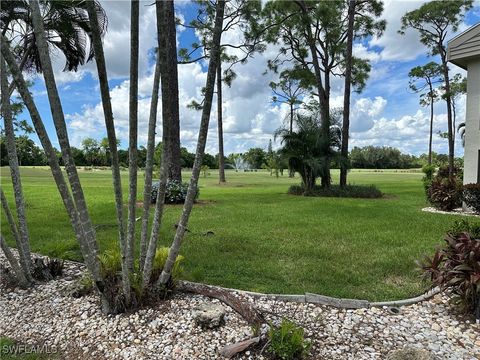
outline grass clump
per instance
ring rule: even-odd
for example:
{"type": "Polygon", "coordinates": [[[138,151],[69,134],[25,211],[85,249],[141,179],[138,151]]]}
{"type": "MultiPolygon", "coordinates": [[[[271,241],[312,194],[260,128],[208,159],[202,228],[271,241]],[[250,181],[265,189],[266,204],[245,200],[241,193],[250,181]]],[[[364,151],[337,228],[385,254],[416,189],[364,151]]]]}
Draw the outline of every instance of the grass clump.
{"type": "Polygon", "coordinates": [[[304,330],[292,322],[286,319],[283,319],[279,327],[271,326],[268,335],[270,343],[269,350],[276,359],[286,360],[301,359],[307,355],[312,343],[304,338],[304,330]]]}
{"type": "Polygon", "coordinates": [[[374,185],[349,185],[342,187],[339,185],[332,185],[328,188],[319,186],[315,186],[312,190],[307,190],[301,185],[293,185],[289,187],[288,193],[292,195],[298,195],[318,197],[330,197],[353,198],[381,198],[384,194],[374,185]]]}

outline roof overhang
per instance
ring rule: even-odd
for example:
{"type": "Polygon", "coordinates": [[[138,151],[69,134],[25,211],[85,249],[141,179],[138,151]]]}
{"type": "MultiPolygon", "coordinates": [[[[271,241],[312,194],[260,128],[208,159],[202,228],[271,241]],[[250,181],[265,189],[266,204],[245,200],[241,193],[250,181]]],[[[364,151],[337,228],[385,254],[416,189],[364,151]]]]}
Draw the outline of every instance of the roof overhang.
{"type": "Polygon", "coordinates": [[[480,22],[479,22],[453,38],[448,42],[447,51],[447,60],[452,63],[466,70],[469,62],[480,58],[480,22]]]}

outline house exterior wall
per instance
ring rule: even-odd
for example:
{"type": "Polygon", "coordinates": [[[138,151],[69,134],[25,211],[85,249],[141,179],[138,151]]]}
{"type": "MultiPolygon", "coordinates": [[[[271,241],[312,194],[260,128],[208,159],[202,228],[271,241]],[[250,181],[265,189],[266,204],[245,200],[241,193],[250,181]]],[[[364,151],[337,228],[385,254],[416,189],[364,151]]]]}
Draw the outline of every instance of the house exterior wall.
{"type": "Polygon", "coordinates": [[[464,161],[464,184],[473,183],[480,183],[480,58],[470,60],[467,64],[468,73],[467,78],[467,93],[466,116],[465,138],[464,161]]]}

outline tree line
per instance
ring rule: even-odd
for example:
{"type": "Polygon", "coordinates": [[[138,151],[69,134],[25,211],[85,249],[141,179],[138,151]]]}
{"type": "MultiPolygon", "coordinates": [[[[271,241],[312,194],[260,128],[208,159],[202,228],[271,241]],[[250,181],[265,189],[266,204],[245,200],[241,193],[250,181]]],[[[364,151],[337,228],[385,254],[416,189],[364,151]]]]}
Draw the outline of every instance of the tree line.
{"type": "MultiPolygon", "coordinates": [[[[349,156],[352,168],[369,169],[408,169],[419,168],[431,162],[436,165],[448,162],[448,154],[426,153],[419,156],[402,153],[399,149],[385,146],[367,146],[365,147],[355,147],[349,152],[349,156]]],[[[250,169],[265,169],[282,171],[288,168],[288,158],[283,155],[281,150],[273,150],[271,140],[266,150],[260,147],[251,148],[243,153],[232,153],[224,157],[224,164],[227,169],[235,169],[237,157],[241,157],[250,169]]],[[[110,151],[107,137],[99,141],[92,138],[85,138],[82,142],[82,148],[71,147],[72,155],[76,166],[87,166],[110,167],[111,163],[110,151]]],[[[48,161],[44,151],[31,139],[26,135],[20,135],[15,138],[19,166],[48,166],[48,161]]],[[[187,147],[180,147],[180,163],[182,169],[192,169],[196,155],[188,151],[187,147]]],[[[201,164],[211,169],[219,169],[219,154],[213,155],[206,152],[201,164]]],[[[0,166],[8,166],[9,162],[5,136],[0,134],[0,166]]],[[[143,170],[146,165],[147,149],[141,145],[137,150],[137,167],[143,170]]],[[[129,150],[118,149],[118,155],[119,163],[122,168],[127,168],[129,161],[129,150]]],[[[153,160],[154,166],[159,169],[163,146],[161,142],[156,145],[153,160]]],[[[54,148],[60,165],[64,165],[61,152],[54,148]]],[[[340,161],[333,159],[332,168],[340,168],[340,161]]]]}

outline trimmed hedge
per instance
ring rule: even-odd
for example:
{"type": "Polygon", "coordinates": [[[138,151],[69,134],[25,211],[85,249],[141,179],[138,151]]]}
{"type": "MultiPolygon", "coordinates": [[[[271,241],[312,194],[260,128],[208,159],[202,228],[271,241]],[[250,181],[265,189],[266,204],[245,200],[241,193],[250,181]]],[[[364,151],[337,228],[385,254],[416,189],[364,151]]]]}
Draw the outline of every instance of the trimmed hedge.
{"type": "Polygon", "coordinates": [[[324,188],[320,186],[315,186],[313,190],[306,191],[302,185],[293,185],[289,188],[288,193],[292,195],[298,195],[318,197],[333,197],[356,198],[381,198],[384,194],[374,185],[348,185],[345,187],[340,187],[340,185],[332,185],[328,188],[324,188]]]}

